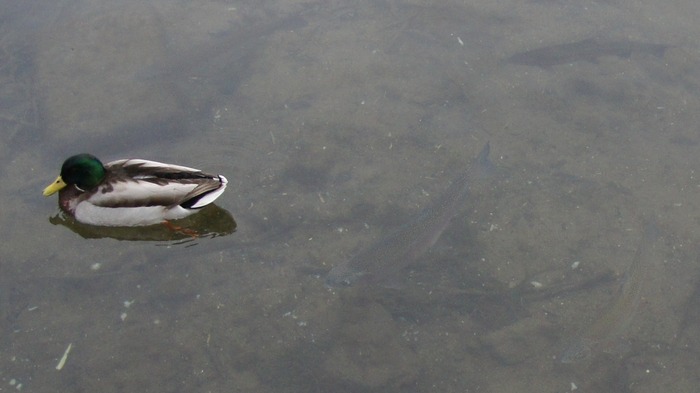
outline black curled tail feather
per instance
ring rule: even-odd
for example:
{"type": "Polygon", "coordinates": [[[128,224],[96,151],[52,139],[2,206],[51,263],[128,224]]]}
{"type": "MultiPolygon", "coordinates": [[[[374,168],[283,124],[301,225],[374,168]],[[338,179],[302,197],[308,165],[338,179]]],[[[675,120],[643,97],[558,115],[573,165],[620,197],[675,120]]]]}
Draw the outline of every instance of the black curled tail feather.
{"type": "Polygon", "coordinates": [[[227,182],[226,177],[219,175],[210,179],[212,181],[200,185],[191,192],[189,197],[186,197],[184,201],[178,205],[186,209],[200,209],[212,202],[222,193],[226,186],[227,182]],[[202,200],[212,196],[212,194],[215,194],[211,200],[199,205],[202,200]]]}

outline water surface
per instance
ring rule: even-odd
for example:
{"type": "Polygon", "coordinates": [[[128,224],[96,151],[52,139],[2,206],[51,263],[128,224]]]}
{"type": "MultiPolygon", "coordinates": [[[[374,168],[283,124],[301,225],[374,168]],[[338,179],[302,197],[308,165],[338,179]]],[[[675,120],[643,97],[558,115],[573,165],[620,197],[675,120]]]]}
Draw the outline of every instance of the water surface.
{"type": "Polygon", "coordinates": [[[697,167],[697,113],[700,78],[696,42],[698,5],[694,2],[504,1],[409,4],[395,1],[357,3],[266,1],[112,2],[34,0],[0,6],[0,122],[3,131],[0,230],[5,243],[0,254],[0,376],[5,389],[38,392],[73,391],[335,391],[532,391],[569,391],[573,381],[581,391],[680,391],[698,368],[696,325],[686,317],[697,276],[697,167]],[[59,208],[40,194],[67,156],[87,151],[107,161],[131,157],[178,163],[226,175],[231,183],[216,204],[236,218],[236,233],[179,244],[166,240],[136,241],[85,237],[51,221],[59,208]],[[407,284],[402,290],[329,290],[322,275],[401,224],[444,191],[486,139],[495,149],[491,159],[504,176],[456,217],[423,259],[404,271],[407,284]],[[627,336],[639,345],[622,357],[605,357],[590,366],[566,367],[553,362],[572,326],[589,326],[600,314],[599,304],[612,298],[609,285],[588,286],[585,290],[549,291],[626,270],[639,240],[640,216],[657,214],[665,239],[654,250],[665,263],[654,265],[627,336]],[[612,42],[629,41],[669,45],[662,55],[607,56],[544,69],[503,62],[508,56],[555,43],[575,43],[590,37],[612,42]],[[526,288],[542,296],[473,296],[497,288],[526,288]],[[54,368],[70,343],[73,347],[61,372],[54,368]],[[650,374],[639,364],[672,364],[650,374]]]}

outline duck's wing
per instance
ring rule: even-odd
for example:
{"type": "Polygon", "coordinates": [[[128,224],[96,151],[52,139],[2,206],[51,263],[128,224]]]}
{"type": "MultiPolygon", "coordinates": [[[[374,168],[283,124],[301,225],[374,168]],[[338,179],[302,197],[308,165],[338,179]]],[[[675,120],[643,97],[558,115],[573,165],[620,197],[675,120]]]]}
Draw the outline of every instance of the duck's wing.
{"type": "Polygon", "coordinates": [[[111,162],[105,165],[107,176],[102,184],[88,198],[89,202],[95,205],[105,207],[175,206],[180,205],[186,208],[195,208],[202,207],[212,202],[223,193],[227,182],[226,178],[220,175],[211,175],[194,168],[138,159],[128,159],[111,162]]]}

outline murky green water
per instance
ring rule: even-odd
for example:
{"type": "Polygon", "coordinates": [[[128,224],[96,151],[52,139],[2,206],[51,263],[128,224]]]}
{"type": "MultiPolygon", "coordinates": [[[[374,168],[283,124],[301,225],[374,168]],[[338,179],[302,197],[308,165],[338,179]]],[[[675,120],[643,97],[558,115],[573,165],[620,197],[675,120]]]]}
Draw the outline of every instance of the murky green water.
{"type": "Polygon", "coordinates": [[[0,289],[0,389],[38,392],[71,391],[125,392],[290,391],[570,391],[572,382],[583,391],[684,391],[698,370],[697,316],[688,311],[697,299],[697,152],[698,60],[696,43],[684,39],[697,30],[696,3],[544,2],[511,0],[495,2],[249,2],[109,3],[97,1],[22,2],[0,7],[0,106],[2,182],[0,289]],[[227,176],[228,191],[197,221],[213,235],[191,240],[158,234],[108,233],[78,229],[58,219],[56,200],[40,196],[68,155],[90,151],[104,160],[135,157],[188,165],[227,176]],[[399,288],[325,288],[322,277],[334,266],[392,232],[441,193],[487,141],[500,174],[494,185],[474,195],[422,259],[396,272],[399,288]],[[564,344],[603,313],[637,248],[643,229],[642,217],[656,215],[664,240],[654,248],[637,308],[623,335],[630,348],[620,354],[600,353],[594,363],[563,365],[556,361],[564,344]],[[654,54],[607,55],[546,68],[508,63],[505,59],[529,50],[592,38],[670,45],[660,58],[654,54]],[[54,369],[70,343],[72,348],[61,371],[54,369]]]}

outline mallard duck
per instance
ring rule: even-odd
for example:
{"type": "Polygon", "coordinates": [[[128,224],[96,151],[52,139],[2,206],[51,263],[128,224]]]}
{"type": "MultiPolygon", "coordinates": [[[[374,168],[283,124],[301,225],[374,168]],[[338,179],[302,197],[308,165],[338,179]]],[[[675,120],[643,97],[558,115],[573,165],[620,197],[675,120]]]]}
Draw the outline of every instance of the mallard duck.
{"type": "Polygon", "coordinates": [[[62,166],[60,176],[43,191],[44,196],[50,196],[59,191],[59,207],[82,223],[101,226],[143,226],[183,218],[194,213],[199,209],[213,202],[224,192],[228,181],[223,175],[212,175],[193,168],[139,159],[124,159],[110,162],[104,165],[98,158],[89,154],[78,154],[67,159],[62,166]]]}

